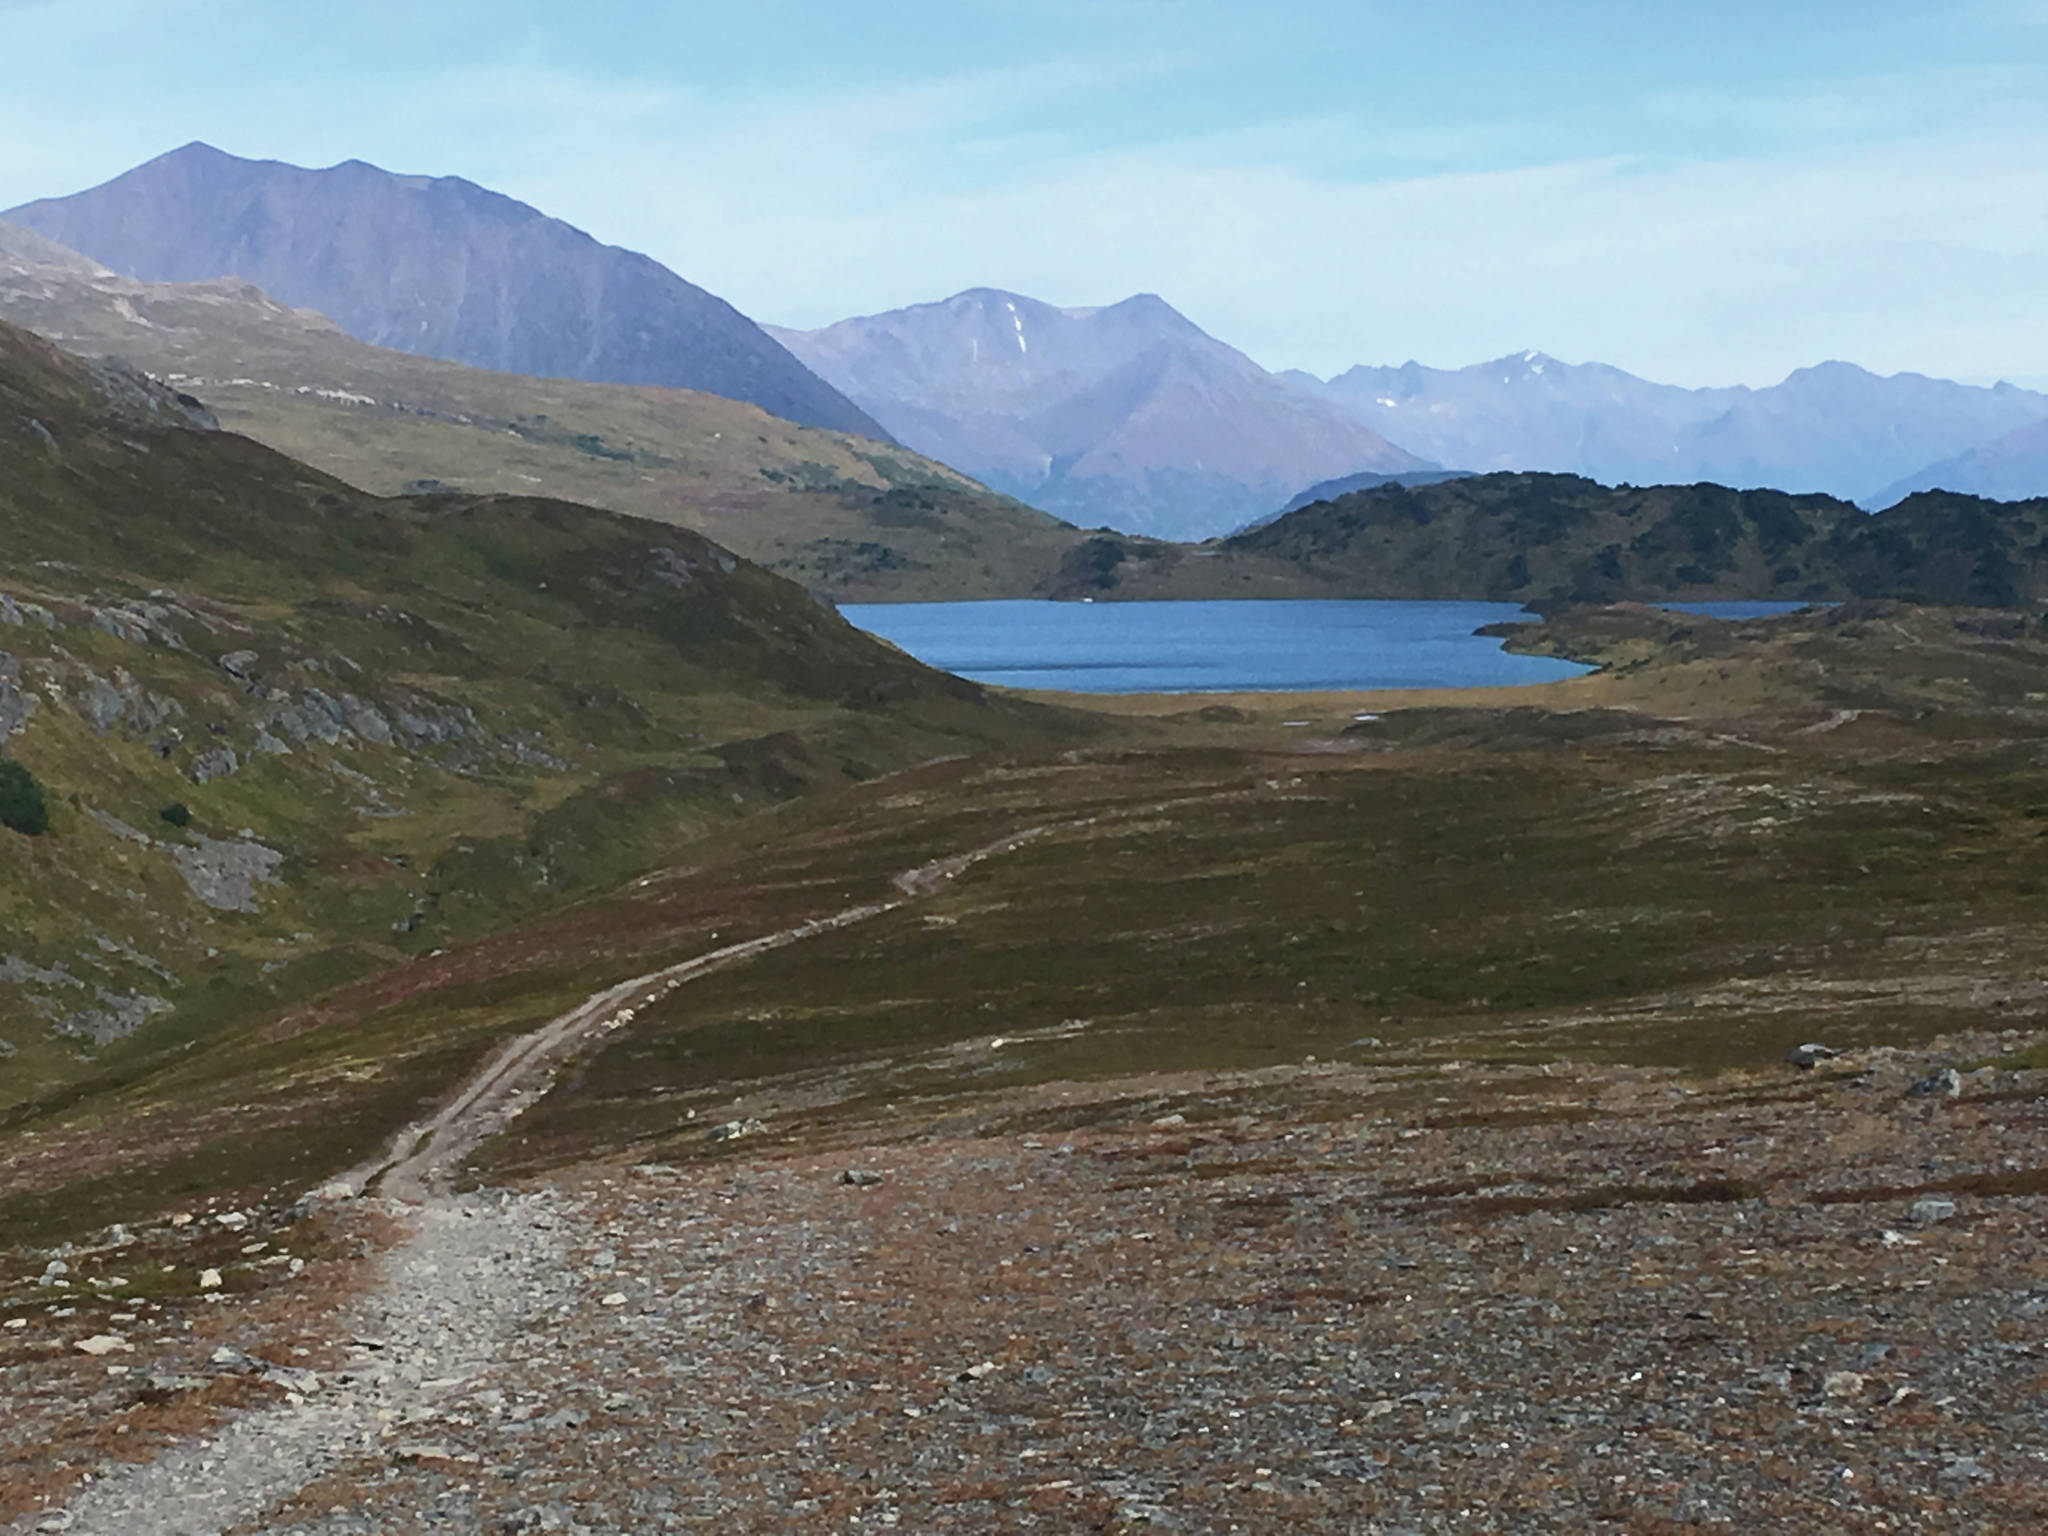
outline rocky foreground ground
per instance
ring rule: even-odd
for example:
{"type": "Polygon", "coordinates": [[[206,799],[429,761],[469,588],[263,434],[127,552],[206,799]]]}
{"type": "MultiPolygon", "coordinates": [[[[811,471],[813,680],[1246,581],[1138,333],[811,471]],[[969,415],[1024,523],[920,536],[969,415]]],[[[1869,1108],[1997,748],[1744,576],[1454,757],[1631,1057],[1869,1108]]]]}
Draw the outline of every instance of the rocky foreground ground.
{"type": "Polygon", "coordinates": [[[1704,1079],[1621,1068],[1476,1069],[1419,1076],[1332,1064],[1030,1091],[971,1123],[902,1128],[827,1154],[743,1139],[680,1166],[589,1166],[534,1184],[397,1207],[348,1201],[313,1214],[214,1212],[11,1278],[0,1368],[9,1505],[22,1532],[654,1531],[1513,1530],[2033,1531],[2048,1528],[2048,1073],[2029,1067],[2037,1041],[2007,1034],[1704,1079]],[[184,1298],[136,1299],[142,1269],[214,1267],[221,1283],[184,1298]]]}

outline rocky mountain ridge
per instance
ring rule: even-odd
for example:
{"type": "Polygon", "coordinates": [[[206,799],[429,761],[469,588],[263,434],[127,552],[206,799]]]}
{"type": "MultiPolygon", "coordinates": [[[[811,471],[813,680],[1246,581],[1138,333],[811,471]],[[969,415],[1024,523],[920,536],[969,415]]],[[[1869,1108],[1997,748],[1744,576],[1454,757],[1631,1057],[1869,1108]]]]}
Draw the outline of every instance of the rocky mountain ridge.
{"type": "Polygon", "coordinates": [[[845,321],[814,331],[773,331],[798,356],[868,409],[904,442],[1001,490],[1074,522],[1179,539],[1210,538],[1266,513],[1311,482],[1368,468],[1397,473],[1430,466],[1327,405],[1282,384],[1242,354],[1206,334],[1154,294],[1099,308],[1061,308],[997,289],[973,289],[938,302],[845,321]]]}
{"type": "Polygon", "coordinates": [[[197,142],[154,159],[94,189],[20,205],[0,216],[126,276],[152,282],[195,282],[236,276],[289,305],[317,310],[363,341],[415,354],[532,376],[697,389],[749,402],[793,422],[882,439],[883,429],[731,306],[645,256],[601,243],[566,223],[460,178],[396,175],[357,160],[318,170],[237,157],[197,142]]]}
{"type": "MultiPolygon", "coordinates": [[[[1326,381],[1298,371],[1281,375],[1293,385],[1340,407],[1413,452],[1465,470],[1567,472],[1610,483],[1667,484],[1709,481],[1734,487],[1825,493],[1877,507],[1897,500],[1889,487],[1915,471],[2026,426],[2048,421],[2048,397],[2007,384],[1985,389],[1909,373],[1883,377],[1842,361],[1800,369],[1775,386],[1691,389],[1655,383],[1602,363],[1572,364],[1532,351],[1458,369],[1357,366],[1326,381]]],[[[1951,484],[1941,488],[1971,492],[1975,485],[1951,484]]],[[[2042,480],[2028,494],[2048,493],[2042,480]]]]}
{"type": "Polygon", "coordinates": [[[229,278],[189,284],[144,283],[118,275],[13,226],[0,225],[0,315],[86,355],[122,358],[205,399],[232,428],[378,495],[422,489],[549,495],[694,529],[838,601],[1001,596],[1043,590],[1080,536],[1075,530],[901,447],[782,421],[751,405],[694,391],[545,380],[478,369],[362,344],[318,312],[281,305],[253,285],[229,278]]]}

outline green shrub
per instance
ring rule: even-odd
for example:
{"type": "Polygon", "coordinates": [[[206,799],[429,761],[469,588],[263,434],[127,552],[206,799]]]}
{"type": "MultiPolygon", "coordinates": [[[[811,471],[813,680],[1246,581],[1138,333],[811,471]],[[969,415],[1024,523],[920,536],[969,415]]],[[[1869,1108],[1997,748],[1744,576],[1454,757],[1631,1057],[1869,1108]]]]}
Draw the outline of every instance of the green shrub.
{"type": "Polygon", "coordinates": [[[160,818],[165,822],[175,827],[182,828],[188,826],[191,820],[191,812],[182,802],[174,802],[159,811],[160,818]]]}
{"type": "Polygon", "coordinates": [[[48,829],[48,817],[43,788],[24,767],[13,759],[0,760],[0,825],[28,836],[38,836],[48,829]]]}

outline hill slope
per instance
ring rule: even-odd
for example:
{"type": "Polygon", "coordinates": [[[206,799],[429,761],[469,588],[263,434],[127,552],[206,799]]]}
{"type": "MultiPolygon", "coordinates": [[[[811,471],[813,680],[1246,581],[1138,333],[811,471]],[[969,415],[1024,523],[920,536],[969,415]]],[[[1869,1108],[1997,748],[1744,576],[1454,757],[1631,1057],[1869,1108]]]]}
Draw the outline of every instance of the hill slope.
{"type": "Polygon", "coordinates": [[[1289,562],[1356,596],[1612,601],[1619,598],[1832,600],[1855,596],[1901,596],[1936,602],[2005,605],[2048,597],[2048,501],[2006,505],[1936,493],[1919,495],[1881,514],[1868,514],[1840,499],[1699,485],[1609,488],[1572,475],[1496,474],[1416,487],[1386,485],[1311,505],[1223,543],[1221,554],[1289,562]]]}
{"type": "Polygon", "coordinates": [[[1409,471],[1430,467],[1339,411],[1279,382],[1244,355],[1210,337],[1154,295],[1140,295],[1105,308],[1062,309],[1016,294],[978,288],[939,302],[844,321],[814,332],[773,332],[910,446],[1074,522],[1181,539],[1218,535],[1266,513],[1309,483],[1362,470],[1409,471]]]}
{"type": "Polygon", "coordinates": [[[1531,351],[1461,369],[1360,366],[1326,381],[1298,372],[1282,377],[1423,456],[1469,469],[1570,472],[1611,483],[1651,484],[1696,482],[1821,492],[1865,502],[1907,473],[2028,424],[2048,420],[2048,397],[2005,384],[1983,389],[1908,373],[1882,378],[1850,364],[1830,363],[1799,370],[1772,388],[1688,389],[1650,382],[1604,364],[1575,365],[1531,351]]]}
{"type": "Polygon", "coordinates": [[[0,323],[0,748],[44,785],[50,825],[42,837],[0,830],[0,1107],[185,1046],[226,1024],[618,881],[746,810],[979,743],[1033,737],[1049,716],[998,702],[865,636],[791,585],[692,533],[555,501],[451,496],[379,500],[211,425],[194,402],[0,323]]]}
{"type": "Polygon", "coordinates": [[[696,529],[782,574],[841,600],[961,598],[1042,592],[1080,536],[1073,529],[895,445],[790,424],[746,404],[699,392],[537,379],[476,369],[365,345],[313,311],[288,309],[247,283],[147,284],[123,278],[25,231],[0,223],[0,315],[87,355],[120,357],[205,398],[226,425],[375,493],[392,495],[429,481],[468,491],[553,495],[696,529]]]}
{"type": "Polygon", "coordinates": [[[177,283],[238,276],[293,306],[316,309],[362,340],[403,351],[526,375],[691,388],[752,402],[787,420],[875,437],[887,434],[734,308],[644,256],[607,245],[524,204],[455,177],[398,176],[356,160],[319,171],[236,157],[194,142],[83,193],[24,204],[3,216],[131,278],[177,283]]]}

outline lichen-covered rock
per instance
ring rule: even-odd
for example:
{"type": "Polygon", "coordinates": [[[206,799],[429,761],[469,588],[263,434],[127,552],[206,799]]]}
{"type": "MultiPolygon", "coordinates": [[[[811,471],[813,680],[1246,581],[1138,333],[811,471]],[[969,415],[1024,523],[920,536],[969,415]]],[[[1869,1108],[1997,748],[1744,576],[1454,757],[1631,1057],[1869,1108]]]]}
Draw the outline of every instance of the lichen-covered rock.
{"type": "MultiPolygon", "coordinates": [[[[184,708],[174,699],[153,692],[123,668],[113,668],[111,676],[104,678],[90,668],[76,663],[74,707],[97,731],[105,732],[118,726],[134,732],[154,731],[185,714],[184,708]]],[[[70,668],[56,668],[59,673],[70,673],[70,668]]]]}
{"type": "Polygon", "coordinates": [[[541,738],[533,732],[515,732],[500,738],[500,744],[520,763],[559,772],[566,771],[569,765],[565,760],[545,750],[540,744],[541,738]]]}
{"type": "Polygon", "coordinates": [[[22,627],[33,624],[45,629],[54,629],[56,625],[55,617],[48,609],[37,604],[19,602],[8,594],[0,593],[0,623],[16,627],[22,627]]]}
{"type": "Polygon", "coordinates": [[[180,651],[186,648],[182,637],[172,621],[176,617],[192,617],[178,609],[158,603],[129,602],[91,610],[93,623],[108,634],[135,644],[158,643],[180,651]]]}
{"type": "Polygon", "coordinates": [[[193,760],[187,770],[187,776],[196,784],[203,784],[216,779],[230,776],[238,770],[241,764],[236,754],[231,748],[223,746],[202,754],[193,760]]]}
{"type": "Polygon", "coordinates": [[[174,1010],[167,999],[140,993],[116,993],[102,987],[95,989],[98,1006],[79,1010],[53,1021],[55,1030],[65,1036],[88,1040],[97,1047],[130,1036],[155,1016],[174,1010]]]}
{"type": "Polygon", "coordinates": [[[62,966],[39,967],[15,954],[0,955],[0,982],[21,986],[27,985],[81,987],[86,984],[62,966]]]}
{"type": "Polygon", "coordinates": [[[19,687],[20,675],[19,663],[12,655],[0,651],[0,746],[4,744],[10,736],[21,729],[33,715],[37,702],[34,696],[23,692],[19,687]]]}
{"type": "Polygon", "coordinates": [[[138,617],[123,609],[109,608],[96,610],[93,616],[93,622],[97,627],[116,638],[136,644],[146,644],[150,637],[149,629],[138,617]]]}
{"type": "Polygon", "coordinates": [[[349,729],[364,740],[383,745],[393,744],[393,734],[390,724],[376,706],[353,695],[344,695],[341,701],[344,718],[349,729]]]}
{"type": "Polygon", "coordinates": [[[346,713],[340,702],[316,688],[306,688],[300,702],[289,704],[279,710],[271,723],[286,736],[302,744],[312,740],[331,745],[339,741],[346,728],[346,713]]]}
{"type": "Polygon", "coordinates": [[[467,707],[438,705],[422,699],[413,699],[390,706],[390,718],[399,731],[416,745],[437,745],[464,739],[476,726],[474,714],[467,707]]]}
{"type": "Polygon", "coordinates": [[[256,890],[258,884],[278,884],[277,872],[285,855],[251,840],[216,840],[194,832],[188,845],[169,848],[178,869],[197,898],[217,910],[252,912],[257,909],[256,890]]]}

